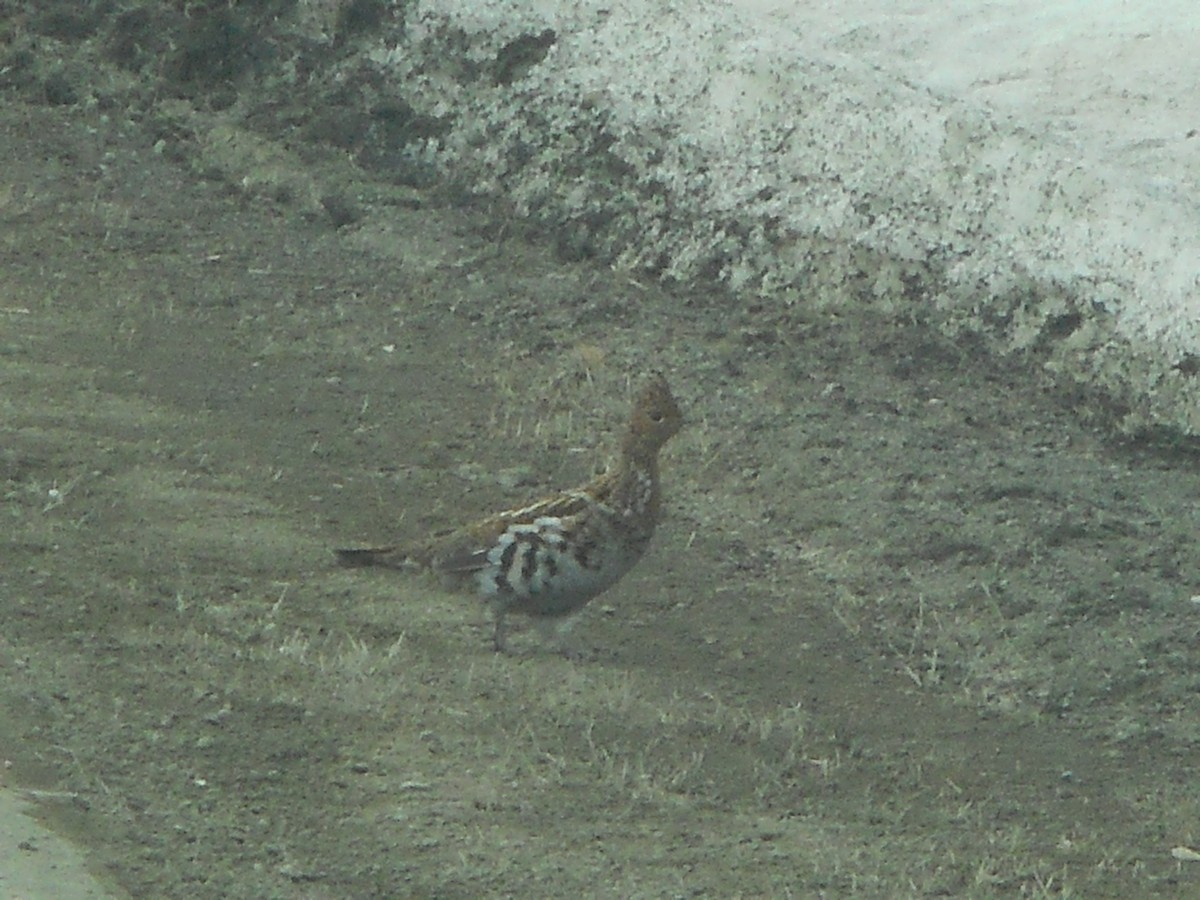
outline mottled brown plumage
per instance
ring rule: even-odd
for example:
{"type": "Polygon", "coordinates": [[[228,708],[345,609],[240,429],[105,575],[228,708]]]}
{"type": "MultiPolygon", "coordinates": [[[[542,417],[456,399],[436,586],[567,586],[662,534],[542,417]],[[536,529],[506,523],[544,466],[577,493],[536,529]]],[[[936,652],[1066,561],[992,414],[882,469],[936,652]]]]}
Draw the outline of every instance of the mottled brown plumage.
{"type": "Polygon", "coordinates": [[[495,621],[494,644],[497,650],[505,650],[505,619],[511,611],[545,621],[562,621],[619,580],[642,556],[659,520],[661,502],[658,459],[660,448],[682,427],[682,417],[664,376],[656,375],[639,392],[617,455],[605,473],[589,483],[521,508],[502,512],[416,546],[397,546],[336,551],[342,565],[433,569],[490,601],[495,621]]]}

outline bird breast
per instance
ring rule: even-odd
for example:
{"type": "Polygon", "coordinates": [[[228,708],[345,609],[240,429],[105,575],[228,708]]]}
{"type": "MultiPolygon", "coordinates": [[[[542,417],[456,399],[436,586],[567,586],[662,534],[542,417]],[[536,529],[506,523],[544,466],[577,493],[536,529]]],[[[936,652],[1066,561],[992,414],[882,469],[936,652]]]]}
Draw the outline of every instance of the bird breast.
{"type": "Polygon", "coordinates": [[[644,542],[632,544],[616,535],[604,533],[595,521],[583,522],[574,517],[563,518],[546,516],[527,524],[513,524],[506,529],[486,555],[486,564],[477,574],[481,593],[517,604],[542,615],[562,615],[575,610],[619,580],[640,557],[645,546],[644,542]]]}

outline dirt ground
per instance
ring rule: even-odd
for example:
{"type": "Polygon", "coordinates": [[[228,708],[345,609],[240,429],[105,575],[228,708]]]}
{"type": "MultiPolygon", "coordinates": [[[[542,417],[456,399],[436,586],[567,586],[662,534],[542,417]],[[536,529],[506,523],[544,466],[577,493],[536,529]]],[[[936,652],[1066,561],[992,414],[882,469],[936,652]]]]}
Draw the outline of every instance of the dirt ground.
{"type": "Polygon", "coordinates": [[[111,890],[141,897],[816,896],[1196,896],[1200,891],[1200,549],[1196,548],[1198,459],[1183,446],[1119,441],[1098,428],[1092,398],[1067,396],[1029,360],[992,360],[921,321],[825,307],[817,294],[786,303],[676,286],[571,257],[549,240],[419,179],[388,180],[346,149],[248,127],[246,109],[157,94],[135,111],[80,85],[74,66],[94,65],[86,42],[7,31],[10,76],[0,100],[3,295],[0,299],[0,747],[6,784],[36,792],[41,820],[76,843],[111,890]],[[667,371],[690,423],[664,454],[667,514],[651,552],[634,574],[588,608],[573,632],[588,658],[569,662],[524,633],[510,657],[491,652],[486,609],[419,578],[336,569],[331,547],[419,536],[589,476],[602,459],[642,372],[667,371]],[[33,53],[25,80],[10,77],[16,51],[33,53]]]}

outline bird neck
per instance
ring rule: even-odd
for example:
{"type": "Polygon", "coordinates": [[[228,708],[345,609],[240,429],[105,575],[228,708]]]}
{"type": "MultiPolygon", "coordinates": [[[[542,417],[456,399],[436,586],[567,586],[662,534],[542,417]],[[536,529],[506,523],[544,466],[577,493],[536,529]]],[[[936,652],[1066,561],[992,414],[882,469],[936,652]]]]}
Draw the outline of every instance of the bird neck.
{"type": "Polygon", "coordinates": [[[612,472],[613,494],[611,505],[621,516],[629,518],[645,518],[652,523],[658,518],[660,498],[658,460],[656,453],[638,454],[622,452],[616,461],[612,472]]]}

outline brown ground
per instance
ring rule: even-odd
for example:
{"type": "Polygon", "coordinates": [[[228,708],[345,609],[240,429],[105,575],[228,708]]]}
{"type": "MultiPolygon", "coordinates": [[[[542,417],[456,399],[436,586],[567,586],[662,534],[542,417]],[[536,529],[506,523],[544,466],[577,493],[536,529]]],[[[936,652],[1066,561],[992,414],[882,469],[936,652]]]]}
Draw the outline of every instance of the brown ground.
{"type": "MultiPolygon", "coordinates": [[[[1194,455],[1110,441],[1024,365],[998,364],[916,322],[823,308],[816,296],[791,306],[694,289],[669,292],[638,276],[559,258],[489,209],[459,206],[425,186],[389,184],[335,149],[245,129],[242,114],[157,95],[135,115],[38,75],[9,84],[0,104],[3,295],[0,299],[0,478],[5,500],[0,549],[0,744],[9,782],[44,790],[43,818],[81,844],[109,883],[138,897],[858,895],[1197,896],[1200,864],[1181,857],[1200,844],[1200,616],[1194,455]],[[668,515],[649,557],[624,583],[589,608],[574,635],[592,658],[570,663],[522,635],[515,658],[491,653],[486,610],[419,579],[335,569],[331,546],[418,535],[588,476],[625,411],[630,383],[651,366],[668,370],[691,423],[665,454],[668,515]]],[[[57,60],[70,48],[41,38],[34,51],[57,60]]]]}

